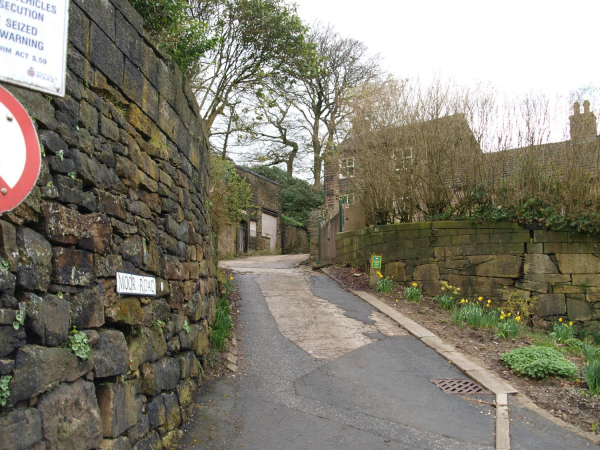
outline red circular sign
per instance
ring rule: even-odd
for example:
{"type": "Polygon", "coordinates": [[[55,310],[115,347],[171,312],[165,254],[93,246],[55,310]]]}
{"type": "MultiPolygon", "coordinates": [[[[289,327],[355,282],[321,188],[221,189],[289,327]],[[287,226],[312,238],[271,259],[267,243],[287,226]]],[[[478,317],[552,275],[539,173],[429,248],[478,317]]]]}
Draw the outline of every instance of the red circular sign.
{"type": "Polygon", "coordinates": [[[39,174],[41,161],[40,148],[36,131],[28,114],[21,104],[6,90],[0,87],[0,135],[3,139],[0,143],[0,214],[15,208],[27,197],[35,185],[39,174]]]}

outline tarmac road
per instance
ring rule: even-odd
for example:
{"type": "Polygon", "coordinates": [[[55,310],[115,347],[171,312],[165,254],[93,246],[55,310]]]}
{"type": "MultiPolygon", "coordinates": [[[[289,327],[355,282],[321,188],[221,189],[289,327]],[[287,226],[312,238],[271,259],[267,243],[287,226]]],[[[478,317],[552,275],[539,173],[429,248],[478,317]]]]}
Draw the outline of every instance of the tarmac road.
{"type": "MultiPolygon", "coordinates": [[[[469,380],[461,371],[389,319],[324,275],[299,265],[307,255],[244,258],[220,263],[237,271],[236,280],[241,289],[240,320],[237,332],[240,350],[238,361],[240,372],[209,384],[196,397],[197,410],[193,421],[184,429],[183,448],[204,449],[370,449],[487,449],[495,446],[494,395],[467,396],[449,395],[432,383],[430,379],[469,380]]],[[[535,449],[560,449],[593,448],[587,441],[547,422],[530,412],[511,404],[518,420],[511,422],[512,448],[535,449]]]]}

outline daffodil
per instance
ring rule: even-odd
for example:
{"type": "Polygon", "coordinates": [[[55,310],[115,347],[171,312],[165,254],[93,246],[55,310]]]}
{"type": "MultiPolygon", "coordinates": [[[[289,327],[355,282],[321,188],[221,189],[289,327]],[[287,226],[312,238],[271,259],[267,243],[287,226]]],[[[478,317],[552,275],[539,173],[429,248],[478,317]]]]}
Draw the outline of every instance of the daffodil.
{"type": "Polygon", "coordinates": [[[461,299],[460,303],[465,303],[465,299],[461,299]]]}
{"type": "Polygon", "coordinates": [[[230,278],[230,280],[233,280],[234,279],[232,275],[230,278]]]}
{"type": "Polygon", "coordinates": [[[507,315],[509,318],[511,315],[510,311],[507,315]]]}
{"type": "Polygon", "coordinates": [[[442,286],[441,289],[441,291],[445,291],[446,288],[442,286]]]}
{"type": "Polygon", "coordinates": [[[417,287],[419,285],[417,283],[413,282],[412,285],[413,287],[417,287]]]}
{"type": "Polygon", "coordinates": [[[514,319],[518,322],[522,319],[520,318],[522,317],[518,316],[514,319]]]}
{"type": "Polygon", "coordinates": [[[504,320],[505,316],[503,315],[501,315],[500,318],[500,320],[504,320]]]}
{"type": "Polygon", "coordinates": [[[478,301],[482,301],[483,299],[480,295],[478,298],[478,301]]]}
{"type": "Polygon", "coordinates": [[[456,289],[456,291],[460,291],[461,290],[458,286],[456,289]]]}
{"type": "Polygon", "coordinates": [[[395,302],[398,303],[399,301],[399,299],[395,299],[395,302]]]}
{"type": "Polygon", "coordinates": [[[490,304],[491,304],[491,299],[488,299],[487,303],[490,304]]]}
{"type": "Polygon", "coordinates": [[[569,326],[573,326],[573,322],[571,320],[569,323],[569,326]]]}
{"type": "Polygon", "coordinates": [[[562,324],[563,320],[562,318],[561,318],[559,318],[559,322],[561,322],[562,324]]]}
{"type": "Polygon", "coordinates": [[[486,308],[488,308],[492,305],[488,304],[487,303],[486,308]]]}

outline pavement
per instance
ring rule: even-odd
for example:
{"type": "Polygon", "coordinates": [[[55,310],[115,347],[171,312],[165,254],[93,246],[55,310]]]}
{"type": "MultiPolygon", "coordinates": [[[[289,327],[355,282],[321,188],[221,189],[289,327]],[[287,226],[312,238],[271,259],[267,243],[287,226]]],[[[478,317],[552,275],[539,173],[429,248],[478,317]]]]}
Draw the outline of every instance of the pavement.
{"type": "MultiPolygon", "coordinates": [[[[207,384],[196,397],[194,419],[185,427],[181,447],[193,449],[485,449],[503,448],[526,449],[579,449],[595,447],[591,442],[514,402],[509,388],[489,374],[489,380],[477,371],[425,330],[390,314],[373,299],[364,299],[343,289],[328,276],[299,265],[307,255],[276,256],[244,258],[220,263],[238,272],[235,277],[243,298],[238,304],[241,313],[237,331],[239,372],[207,384]],[[471,375],[490,385],[490,392],[476,395],[449,395],[429,380],[434,379],[474,381],[458,368],[471,369],[471,375]],[[496,403],[500,399],[510,413],[510,441],[497,438],[496,403]]],[[[508,435],[508,421],[506,417],[506,439],[508,435]]]]}

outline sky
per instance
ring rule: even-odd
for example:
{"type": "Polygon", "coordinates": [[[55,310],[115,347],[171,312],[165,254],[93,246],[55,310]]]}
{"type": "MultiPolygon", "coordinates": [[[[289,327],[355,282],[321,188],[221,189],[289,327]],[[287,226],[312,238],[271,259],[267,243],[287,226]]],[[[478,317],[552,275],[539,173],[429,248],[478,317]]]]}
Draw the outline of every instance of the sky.
{"type": "MultiPolygon", "coordinates": [[[[444,79],[450,78],[461,84],[469,85],[475,82],[489,83],[501,92],[512,94],[537,92],[568,97],[569,92],[590,84],[600,85],[600,28],[597,24],[600,19],[600,0],[523,0],[517,1],[463,0],[294,0],[298,7],[298,15],[309,24],[316,20],[331,24],[342,36],[355,38],[368,45],[370,52],[381,55],[383,68],[398,77],[419,77],[426,82],[437,73],[444,79]]],[[[599,110],[598,105],[593,105],[593,110],[599,110]]]]}

